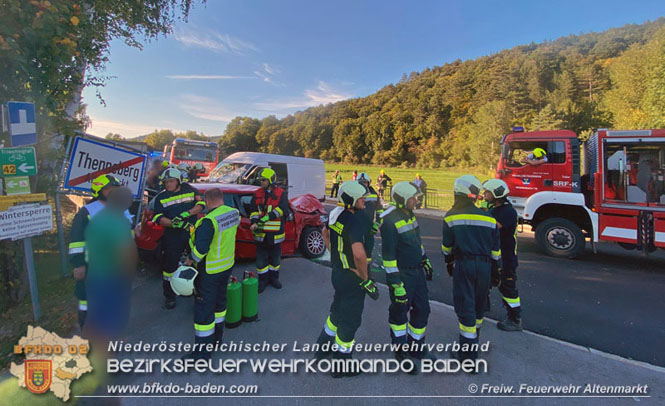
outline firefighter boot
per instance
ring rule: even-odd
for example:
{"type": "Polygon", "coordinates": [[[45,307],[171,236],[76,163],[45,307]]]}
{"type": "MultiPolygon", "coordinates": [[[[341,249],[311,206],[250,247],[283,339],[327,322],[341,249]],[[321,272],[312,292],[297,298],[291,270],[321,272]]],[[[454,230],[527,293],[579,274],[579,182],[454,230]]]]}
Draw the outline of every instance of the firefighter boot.
{"type": "Polygon", "coordinates": [[[224,323],[222,322],[223,323],[218,323],[215,325],[214,342],[214,343],[218,344],[222,342],[223,331],[224,327],[224,323]]]}
{"type": "Polygon", "coordinates": [[[506,331],[522,331],[522,323],[521,318],[507,317],[506,319],[497,323],[497,327],[501,330],[506,331]]]}
{"type": "Polygon", "coordinates": [[[327,358],[333,354],[332,346],[335,337],[328,335],[324,328],[322,330],[316,342],[319,346],[319,347],[315,353],[315,359],[318,361],[327,358]]]}
{"type": "Polygon", "coordinates": [[[273,286],[273,287],[277,289],[281,289],[282,288],[282,284],[279,280],[279,271],[277,270],[271,270],[268,272],[269,276],[269,284],[273,286]]]}
{"type": "Polygon", "coordinates": [[[359,364],[354,364],[352,361],[352,353],[342,353],[336,350],[333,354],[333,360],[337,360],[338,363],[333,362],[333,365],[331,369],[331,376],[334,378],[351,377],[359,375],[361,372],[359,368],[359,364]],[[339,362],[339,360],[343,360],[343,363],[339,362]]]}
{"type": "Polygon", "coordinates": [[[264,272],[259,274],[258,291],[258,293],[262,293],[265,289],[267,286],[269,282],[269,277],[268,272],[264,272]]]}

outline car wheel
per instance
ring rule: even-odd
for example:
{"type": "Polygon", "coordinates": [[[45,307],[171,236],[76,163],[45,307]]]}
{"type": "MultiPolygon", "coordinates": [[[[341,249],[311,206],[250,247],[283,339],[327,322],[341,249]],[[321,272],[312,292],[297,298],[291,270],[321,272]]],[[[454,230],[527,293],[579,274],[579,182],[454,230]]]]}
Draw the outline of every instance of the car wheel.
{"type": "Polygon", "coordinates": [[[535,232],[537,241],[541,247],[547,254],[555,257],[570,258],[575,258],[583,252],[585,245],[585,239],[581,229],[575,223],[563,218],[551,218],[539,223],[535,232]]]}
{"type": "Polygon", "coordinates": [[[316,227],[306,227],[303,231],[300,240],[300,250],[305,257],[311,259],[320,257],[324,254],[326,249],[321,229],[316,227]]]}

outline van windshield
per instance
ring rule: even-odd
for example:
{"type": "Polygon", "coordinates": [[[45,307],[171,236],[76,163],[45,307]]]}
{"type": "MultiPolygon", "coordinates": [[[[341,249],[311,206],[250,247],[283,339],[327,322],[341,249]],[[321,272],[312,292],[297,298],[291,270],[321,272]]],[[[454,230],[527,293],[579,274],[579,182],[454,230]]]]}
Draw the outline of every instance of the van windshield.
{"type": "Polygon", "coordinates": [[[234,163],[222,162],[216,167],[211,171],[209,178],[210,182],[225,183],[238,183],[239,178],[243,175],[250,166],[250,164],[242,163],[234,163]]]}

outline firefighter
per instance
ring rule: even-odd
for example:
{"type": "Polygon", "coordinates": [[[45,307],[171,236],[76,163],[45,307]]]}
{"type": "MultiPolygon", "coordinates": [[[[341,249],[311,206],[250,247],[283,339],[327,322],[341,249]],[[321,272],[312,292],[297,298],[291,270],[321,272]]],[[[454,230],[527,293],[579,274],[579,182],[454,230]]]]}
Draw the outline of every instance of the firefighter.
{"type": "MultiPolygon", "coordinates": [[[[386,281],[389,288],[391,301],[389,312],[390,335],[393,344],[415,344],[419,348],[424,342],[430,308],[426,281],[433,279],[433,269],[422,244],[418,223],[413,211],[421,194],[420,190],[412,183],[404,181],[394,185],[391,192],[392,205],[381,214],[382,221],[381,232],[383,265],[386,271],[386,281]]],[[[400,348],[394,355],[400,362],[409,355],[418,360],[426,356],[433,358],[427,352],[416,348],[408,354],[400,348]]]]}
{"type": "Polygon", "coordinates": [[[193,180],[189,178],[189,172],[191,168],[186,162],[180,162],[176,167],[181,173],[183,181],[188,182],[193,180]]]}
{"type": "MultiPolygon", "coordinates": [[[[85,278],[87,269],[85,250],[86,246],[85,241],[85,230],[91,218],[101,211],[105,206],[109,193],[115,188],[121,186],[120,182],[115,176],[105,174],[97,177],[93,180],[91,188],[93,199],[79,210],[75,216],[71,227],[70,242],[68,249],[69,261],[73,268],[73,276],[76,281],[75,288],[75,295],[78,300],[78,318],[79,326],[83,328],[87,312],[87,297],[85,287],[85,278]]],[[[128,211],[124,214],[128,216],[128,211]]]]}
{"type": "Polygon", "coordinates": [[[340,172],[339,174],[339,170],[336,170],[333,175],[332,177],[333,181],[331,191],[330,198],[337,198],[340,185],[341,181],[342,183],[342,178],[340,172]]]}
{"type": "Polygon", "coordinates": [[[392,179],[387,175],[383,169],[381,169],[380,172],[379,176],[377,177],[377,181],[378,193],[382,200],[384,195],[384,190],[388,188],[389,187],[389,183],[392,183],[392,179]]]}
{"type": "Polygon", "coordinates": [[[543,148],[535,148],[532,153],[529,154],[519,162],[526,164],[533,166],[538,166],[548,162],[547,153],[543,148]]]}
{"type": "MultiPolygon", "coordinates": [[[[331,348],[319,349],[316,354],[316,359],[322,359],[332,354],[333,358],[346,360],[351,359],[355,334],[361,323],[364,302],[366,293],[374,300],[378,300],[378,291],[374,283],[369,278],[365,250],[363,244],[365,230],[363,222],[355,213],[364,208],[367,189],[357,181],[346,181],[341,186],[338,198],[338,206],[331,212],[327,228],[324,231],[324,238],[331,253],[332,272],[331,279],[335,293],[328,317],[317,341],[320,346],[330,345],[336,343],[336,352],[331,348]]],[[[334,369],[331,373],[333,377],[353,376],[358,374],[358,370],[343,372],[334,369]]]]}
{"type": "Polygon", "coordinates": [[[362,171],[358,176],[357,182],[359,182],[368,189],[368,194],[365,199],[365,208],[356,214],[360,216],[364,223],[364,228],[366,231],[364,238],[364,245],[367,257],[367,263],[371,265],[374,245],[374,235],[378,232],[380,225],[379,221],[375,221],[378,203],[378,194],[370,184],[371,180],[369,175],[362,171]]]}
{"type": "MultiPolygon", "coordinates": [[[[197,263],[198,273],[195,284],[197,293],[194,308],[194,319],[195,343],[202,344],[213,344],[217,342],[221,342],[226,312],[226,296],[228,280],[234,266],[236,233],[240,220],[240,215],[237,209],[224,205],[224,196],[220,189],[215,188],[207,191],[204,196],[208,214],[196,222],[195,230],[190,239],[190,255],[185,262],[188,267],[197,263]]],[[[210,351],[204,348],[198,348],[187,356],[196,359],[210,359],[210,351]]],[[[179,277],[172,280],[172,285],[176,290],[180,282],[179,277]]]]}
{"type": "Polygon", "coordinates": [[[177,268],[181,257],[188,247],[189,235],[189,229],[194,223],[197,215],[203,211],[205,204],[197,190],[187,183],[183,182],[181,172],[176,168],[167,168],[162,175],[162,179],[165,189],[155,197],[155,206],[153,222],[166,228],[162,237],[162,248],[164,252],[163,277],[163,294],[165,298],[165,308],[170,310],[176,306],[176,296],[171,287],[170,280],[177,268]]]}
{"type": "Polygon", "coordinates": [[[452,356],[460,360],[477,358],[477,348],[465,346],[479,343],[478,330],[481,327],[491,281],[492,268],[500,267],[501,252],[500,248],[499,231],[494,217],[474,205],[482,188],[480,181],[472,175],[465,175],[456,179],[454,186],[454,205],[444,218],[442,233],[442,251],[444,255],[448,273],[453,277],[453,301],[459,324],[460,343],[464,346],[459,352],[452,352],[452,356]]]}
{"type": "Polygon", "coordinates": [[[205,173],[205,169],[202,163],[199,162],[194,165],[190,167],[189,168],[188,175],[188,179],[192,182],[196,182],[199,178],[201,174],[205,173]]]}
{"type": "Polygon", "coordinates": [[[516,272],[518,264],[517,249],[517,231],[518,217],[517,213],[508,200],[509,189],[507,184],[499,179],[490,179],[483,184],[485,200],[491,205],[490,214],[496,219],[500,234],[502,260],[502,267],[493,276],[493,285],[497,285],[502,296],[502,300],[507,311],[507,318],[497,324],[498,328],[505,331],[522,331],[521,308],[519,293],[516,285],[517,277],[516,272]]]}
{"type": "Polygon", "coordinates": [[[256,264],[259,281],[258,293],[263,292],[268,284],[279,290],[283,287],[279,279],[279,274],[281,259],[281,243],[285,240],[284,219],[289,210],[288,200],[283,189],[275,185],[276,177],[275,171],[269,168],[263,168],[259,174],[261,188],[256,191],[250,203],[250,218],[251,224],[250,228],[254,234],[254,238],[257,243],[256,252],[256,264]]]}

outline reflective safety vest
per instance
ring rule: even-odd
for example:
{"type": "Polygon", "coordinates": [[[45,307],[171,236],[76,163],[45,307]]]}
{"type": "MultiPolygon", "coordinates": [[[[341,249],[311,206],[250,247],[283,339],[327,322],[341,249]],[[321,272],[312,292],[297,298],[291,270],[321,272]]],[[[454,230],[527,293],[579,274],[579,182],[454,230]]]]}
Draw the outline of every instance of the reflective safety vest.
{"type": "Polygon", "coordinates": [[[211,244],[207,253],[203,254],[199,253],[195,244],[195,232],[191,235],[190,245],[193,256],[200,260],[206,257],[205,270],[208,274],[216,274],[228,270],[234,265],[235,253],[235,244],[237,229],[240,223],[240,215],[238,210],[224,205],[216,208],[195,223],[195,228],[198,228],[203,221],[207,219],[211,221],[214,229],[214,232],[211,244]]]}

